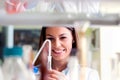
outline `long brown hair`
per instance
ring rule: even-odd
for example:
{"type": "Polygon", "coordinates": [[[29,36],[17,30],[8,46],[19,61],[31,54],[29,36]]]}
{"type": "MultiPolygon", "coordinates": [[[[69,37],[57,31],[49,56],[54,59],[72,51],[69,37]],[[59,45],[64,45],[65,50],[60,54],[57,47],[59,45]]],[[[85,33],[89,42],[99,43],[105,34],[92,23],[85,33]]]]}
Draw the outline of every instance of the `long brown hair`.
{"type": "MultiPolygon", "coordinates": [[[[77,29],[74,27],[66,27],[66,26],[64,27],[71,31],[74,41],[72,45],[71,55],[76,55],[76,51],[79,51],[80,50],[79,45],[79,37],[77,29]]],[[[48,27],[42,27],[40,35],[39,44],[39,49],[41,47],[46,38],[46,28],[48,27]]],[[[34,65],[36,66],[37,65],[41,64],[40,68],[41,76],[41,80],[43,80],[43,77],[46,71],[45,67],[43,65],[42,67],[42,62],[43,62],[40,57],[36,60],[36,61],[34,65]]]]}

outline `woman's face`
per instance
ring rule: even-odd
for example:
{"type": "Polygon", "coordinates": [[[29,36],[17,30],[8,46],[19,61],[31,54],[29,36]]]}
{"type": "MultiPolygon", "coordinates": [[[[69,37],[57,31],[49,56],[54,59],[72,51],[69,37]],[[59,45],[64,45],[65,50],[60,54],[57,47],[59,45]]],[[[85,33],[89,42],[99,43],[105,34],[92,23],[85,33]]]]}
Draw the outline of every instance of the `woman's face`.
{"type": "Polygon", "coordinates": [[[53,59],[59,61],[59,60],[63,60],[68,59],[69,56],[72,48],[73,37],[71,31],[68,29],[64,27],[48,27],[46,30],[46,38],[51,40],[52,46],[52,52],[51,50],[53,59]]]}

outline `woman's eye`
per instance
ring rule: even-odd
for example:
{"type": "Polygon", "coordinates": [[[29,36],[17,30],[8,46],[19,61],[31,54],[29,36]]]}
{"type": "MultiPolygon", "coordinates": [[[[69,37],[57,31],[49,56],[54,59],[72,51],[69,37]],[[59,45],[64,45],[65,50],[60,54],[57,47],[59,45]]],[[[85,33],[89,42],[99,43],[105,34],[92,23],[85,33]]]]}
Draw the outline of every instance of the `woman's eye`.
{"type": "Polygon", "coordinates": [[[53,38],[52,38],[48,38],[46,39],[53,40],[53,38]]]}
{"type": "Polygon", "coordinates": [[[68,37],[62,37],[59,39],[66,39],[68,37]]]}

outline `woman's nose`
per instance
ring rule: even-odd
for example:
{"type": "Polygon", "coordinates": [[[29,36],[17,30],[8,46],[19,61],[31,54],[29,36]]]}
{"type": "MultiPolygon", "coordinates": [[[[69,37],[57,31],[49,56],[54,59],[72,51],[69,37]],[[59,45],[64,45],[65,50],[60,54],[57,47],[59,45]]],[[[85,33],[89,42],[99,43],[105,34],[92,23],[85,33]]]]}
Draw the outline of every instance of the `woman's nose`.
{"type": "Polygon", "coordinates": [[[61,46],[61,41],[57,39],[53,42],[53,46],[56,48],[59,48],[57,47],[61,46]]]}

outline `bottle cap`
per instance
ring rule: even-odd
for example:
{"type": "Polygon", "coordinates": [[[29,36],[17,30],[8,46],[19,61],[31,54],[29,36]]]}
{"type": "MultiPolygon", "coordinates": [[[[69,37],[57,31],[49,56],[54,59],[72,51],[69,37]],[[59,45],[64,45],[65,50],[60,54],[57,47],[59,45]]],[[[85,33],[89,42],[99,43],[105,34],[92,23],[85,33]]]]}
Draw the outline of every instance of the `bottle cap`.
{"type": "Polygon", "coordinates": [[[35,74],[38,73],[39,69],[37,67],[33,67],[33,71],[35,74]]]}
{"type": "Polygon", "coordinates": [[[22,47],[14,46],[16,47],[11,48],[5,47],[3,51],[4,56],[22,56],[23,50],[22,52],[22,47]]]}
{"type": "Polygon", "coordinates": [[[38,66],[33,66],[33,71],[35,74],[39,74],[39,69],[40,65],[36,65],[38,66]]]}

